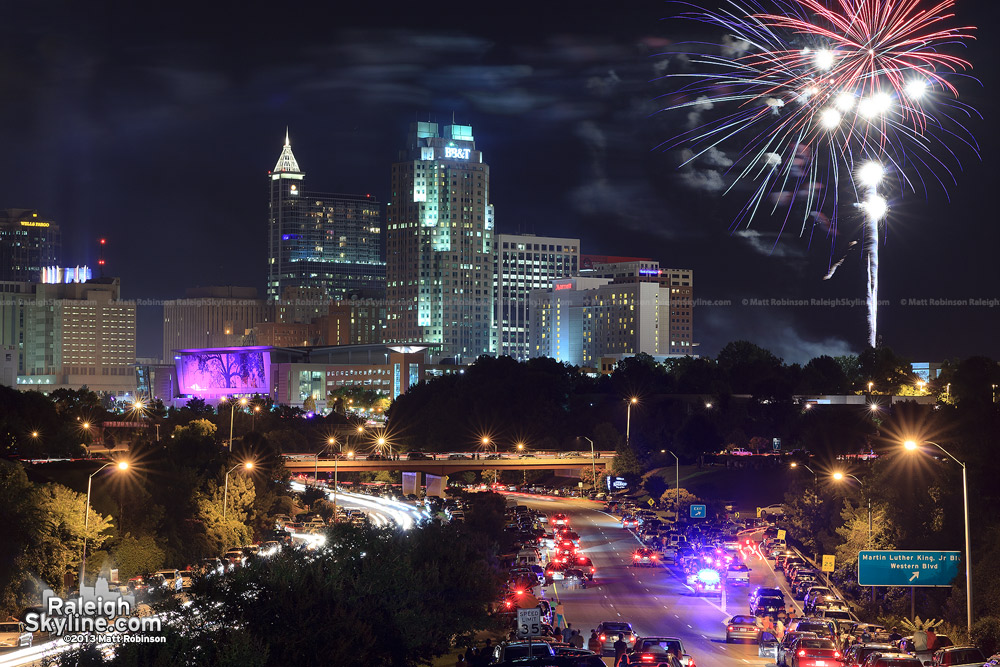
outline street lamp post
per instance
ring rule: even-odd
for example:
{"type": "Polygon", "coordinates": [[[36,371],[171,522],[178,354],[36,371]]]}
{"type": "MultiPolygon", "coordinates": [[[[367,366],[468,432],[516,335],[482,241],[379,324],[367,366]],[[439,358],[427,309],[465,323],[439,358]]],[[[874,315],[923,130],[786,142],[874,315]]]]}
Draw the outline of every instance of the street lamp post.
{"type": "Polygon", "coordinates": [[[667,453],[670,453],[675,459],[675,522],[679,522],[679,459],[673,451],[669,450],[663,450],[667,453]]]}
{"type": "Polygon", "coordinates": [[[801,467],[807,470],[814,475],[814,484],[817,480],[817,476],[815,472],[809,466],[804,464],[800,464],[796,462],[790,463],[790,467],[794,469],[794,468],[801,467]]]}
{"type": "MultiPolygon", "coordinates": [[[[873,526],[872,521],[873,514],[872,511],[872,500],[870,494],[865,494],[867,497],[868,521],[868,530],[867,547],[870,551],[873,547],[872,540],[872,530],[873,526]]],[[[864,484],[858,477],[852,474],[846,474],[838,471],[832,474],[833,479],[837,481],[841,481],[846,478],[849,477],[857,481],[860,489],[864,492],[864,484]]],[[[875,598],[875,586],[872,586],[871,591],[872,601],[874,604],[875,598]]]]}
{"type": "Polygon", "coordinates": [[[224,521],[227,517],[228,503],[228,482],[229,476],[233,471],[242,466],[246,469],[249,470],[253,468],[253,463],[248,461],[234,466],[225,474],[224,497],[224,516],[223,514],[224,521]]]}
{"type": "Polygon", "coordinates": [[[594,442],[588,437],[583,436],[591,445],[591,451],[592,469],[594,492],[596,498],[597,490],[596,465],[594,442]]]}
{"type": "Polygon", "coordinates": [[[255,405],[253,409],[252,416],[252,431],[255,431],[255,420],[256,414],[260,412],[261,410],[261,406],[257,405],[255,405]]]}
{"type": "Polygon", "coordinates": [[[626,437],[626,445],[628,445],[630,441],[630,417],[631,409],[632,405],[637,404],[638,400],[637,397],[631,397],[627,403],[627,414],[626,437]]]}
{"type": "MultiPolygon", "coordinates": [[[[967,631],[970,637],[973,620],[971,565],[971,548],[968,495],[967,472],[966,464],[959,460],[938,443],[925,440],[927,444],[934,446],[960,466],[962,470],[964,523],[965,533],[965,554],[967,597],[967,631]]],[[[905,449],[909,451],[915,451],[920,448],[917,442],[908,439],[904,444],[905,449]]]]}
{"type": "Polygon", "coordinates": [[[126,461],[122,461],[116,462],[112,461],[106,463],[96,471],[90,474],[88,478],[87,495],[85,507],[85,524],[81,563],[80,582],[81,591],[84,584],[87,550],[87,544],[89,528],[89,519],[92,482],[93,477],[105,469],[111,466],[116,466],[119,470],[124,471],[128,469],[129,465],[126,461]]]}

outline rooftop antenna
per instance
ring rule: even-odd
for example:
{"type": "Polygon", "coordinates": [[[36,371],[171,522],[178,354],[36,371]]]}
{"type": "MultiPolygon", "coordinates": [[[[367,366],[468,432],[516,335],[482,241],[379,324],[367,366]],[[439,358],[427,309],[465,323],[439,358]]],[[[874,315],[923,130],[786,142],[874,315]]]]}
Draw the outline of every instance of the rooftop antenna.
{"type": "Polygon", "coordinates": [[[100,279],[104,277],[104,273],[105,259],[104,254],[106,243],[106,238],[99,238],[99,255],[98,262],[100,279]]]}

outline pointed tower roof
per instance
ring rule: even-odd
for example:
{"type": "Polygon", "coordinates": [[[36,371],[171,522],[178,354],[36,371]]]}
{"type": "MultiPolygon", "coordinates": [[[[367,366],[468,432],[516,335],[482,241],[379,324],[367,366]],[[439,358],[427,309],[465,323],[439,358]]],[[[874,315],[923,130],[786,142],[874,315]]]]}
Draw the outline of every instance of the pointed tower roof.
{"type": "Polygon", "coordinates": [[[286,129],[286,136],[284,145],[281,153],[273,171],[275,173],[289,172],[292,173],[302,173],[295,157],[292,152],[287,127],[286,129]]]}

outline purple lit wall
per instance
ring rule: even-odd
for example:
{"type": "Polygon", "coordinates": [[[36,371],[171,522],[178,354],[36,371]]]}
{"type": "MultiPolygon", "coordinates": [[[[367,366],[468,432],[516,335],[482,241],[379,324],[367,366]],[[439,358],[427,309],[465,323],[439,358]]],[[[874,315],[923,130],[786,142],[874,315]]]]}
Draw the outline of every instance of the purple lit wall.
{"type": "Polygon", "coordinates": [[[179,356],[175,356],[180,394],[209,398],[237,394],[270,394],[270,347],[248,347],[242,348],[179,350],[179,356]]]}

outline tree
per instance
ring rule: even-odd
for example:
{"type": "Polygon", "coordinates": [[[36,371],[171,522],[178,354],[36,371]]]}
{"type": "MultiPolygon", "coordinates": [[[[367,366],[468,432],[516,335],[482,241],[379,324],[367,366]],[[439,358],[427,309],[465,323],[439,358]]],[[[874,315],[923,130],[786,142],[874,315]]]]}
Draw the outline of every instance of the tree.
{"type": "Polygon", "coordinates": [[[667,482],[659,474],[650,474],[643,479],[643,489],[651,498],[660,498],[668,488],[667,482]]]}
{"type": "Polygon", "coordinates": [[[202,418],[191,421],[187,426],[179,426],[175,428],[173,434],[175,438],[186,438],[188,437],[201,439],[208,438],[214,438],[217,431],[217,426],[207,419],[202,418]]]}
{"type": "Polygon", "coordinates": [[[747,341],[735,341],[722,348],[717,357],[719,369],[728,376],[730,386],[733,393],[758,395],[771,383],[779,379],[783,362],[769,351],[747,341]]]}
{"type": "Polygon", "coordinates": [[[137,538],[127,533],[111,550],[111,557],[119,571],[120,580],[125,581],[135,576],[156,571],[164,565],[165,559],[165,554],[150,534],[137,538]]]}
{"type": "Polygon", "coordinates": [[[837,395],[849,393],[852,385],[843,365],[835,358],[825,355],[814,358],[808,362],[802,371],[802,389],[805,393],[837,395]]]}
{"type": "Polygon", "coordinates": [[[637,476],[641,475],[643,471],[643,467],[639,460],[633,447],[622,442],[616,449],[616,452],[611,464],[611,471],[613,475],[626,477],[631,476],[637,476]]]}
{"type": "Polygon", "coordinates": [[[858,358],[859,364],[859,375],[866,391],[868,382],[872,382],[872,389],[873,393],[895,395],[904,384],[912,384],[913,376],[909,360],[896,356],[890,348],[884,347],[866,349],[858,358]]]}
{"type": "Polygon", "coordinates": [[[691,504],[701,504],[702,502],[698,497],[684,488],[678,489],[669,489],[663,492],[659,497],[660,503],[670,511],[677,512],[679,508],[678,516],[688,516],[691,504]],[[679,501],[679,507],[675,501],[679,501]]]}
{"type": "Polygon", "coordinates": [[[851,568],[856,567],[859,551],[872,549],[883,550],[892,550],[896,548],[892,525],[885,511],[881,506],[873,505],[872,514],[872,536],[869,542],[869,522],[867,505],[855,505],[846,499],[841,514],[842,524],[834,530],[843,541],[836,549],[835,555],[838,568],[844,566],[851,568]]]}
{"type": "Polygon", "coordinates": [[[0,460],[0,524],[15,529],[6,531],[5,538],[0,541],[0,614],[4,617],[11,613],[18,613],[29,601],[33,594],[29,572],[32,566],[31,555],[40,551],[38,542],[42,529],[44,517],[38,504],[37,489],[28,479],[20,464],[0,460]]]}
{"type": "Polygon", "coordinates": [[[616,450],[624,440],[610,422],[601,422],[592,430],[592,438],[595,450],[602,451],[616,450]]]}
{"type": "Polygon", "coordinates": [[[44,484],[39,491],[39,508],[44,518],[36,553],[32,554],[42,579],[57,591],[64,591],[64,575],[78,571],[81,561],[84,534],[87,535],[88,550],[98,550],[110,536],[106,531],[112,528],[111,518],[100,514],[89,508],[89,523],[85,532],[85,518],[86,496],[59,484],[44,484]]]}

